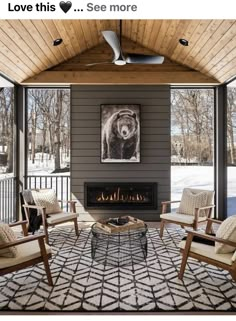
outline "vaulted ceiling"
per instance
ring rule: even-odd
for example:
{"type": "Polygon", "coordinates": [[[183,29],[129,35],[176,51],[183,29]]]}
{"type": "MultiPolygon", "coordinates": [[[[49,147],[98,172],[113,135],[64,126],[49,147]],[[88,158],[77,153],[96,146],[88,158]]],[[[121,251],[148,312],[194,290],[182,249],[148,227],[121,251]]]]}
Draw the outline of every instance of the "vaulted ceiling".
{"type": "Polygon", "coordinates": [[[138,73],[146,74],[146,80],[142,77],[144,83],[148,83],[148,78],[153,83],[222,83],[236,75],[236,20],[122,20],[122,26],[123,48],[137,52],[156,53],[166,57],[164,64],[151,66],[129,65],[118,67],[112,64],[89,67],[85,64],[102,61],[111,61],[113,55],[111,49],[105,42],[101,34],[101,30],[112,30],[119,33],[119,20],[0,20],[0,71],[14,81],[27,84],[36,83],[71,83],[82,82],[89,83],[89,77],[100,78],[103,73],[109,79],[127,79],[127,83],[134,82],[136,78],[139,83],[138,73]],[[52,46],[52,41],[57,38],[63,38],[63,43],[56,47],[52,46]],[[189,46],[185,47],[180,45],[179,38],[186,38],[189,42],[189,46]],[[56,74],[59,80],[54,79],[56,74]],[[132,80],[128,79],[130,74],[132,80]]]}

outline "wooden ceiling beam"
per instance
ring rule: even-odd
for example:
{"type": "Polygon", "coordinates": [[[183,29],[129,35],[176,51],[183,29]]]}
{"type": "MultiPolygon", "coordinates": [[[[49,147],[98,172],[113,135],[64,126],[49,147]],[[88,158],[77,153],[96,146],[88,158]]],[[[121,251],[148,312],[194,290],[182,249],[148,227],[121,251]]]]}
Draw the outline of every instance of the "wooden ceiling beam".
{"type": "Polygon", "coordinates": [[[44,71],[37,75],[22,82],[23,85],[58,85],[81,84],[147,84],[145,85],[154,84],[175,84],[179,85],[186,84],[216,85],[221,84],[213,78],[204,75],[197,71],[191,71],[161,72],[153,71],[149,72],[121,71],[75,71],[44,71]]]}

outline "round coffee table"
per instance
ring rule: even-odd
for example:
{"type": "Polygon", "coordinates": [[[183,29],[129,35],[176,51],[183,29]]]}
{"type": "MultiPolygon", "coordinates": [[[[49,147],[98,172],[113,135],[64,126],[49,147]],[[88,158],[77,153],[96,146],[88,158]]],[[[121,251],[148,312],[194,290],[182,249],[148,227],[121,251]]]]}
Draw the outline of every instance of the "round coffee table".
{"type": "Polygon", "coordinates": [[[134,264],[138,263],[146,259],[147,255],[147,239],[146,234],[148,229],[146,224],[142,227],[127,230],[127,231],[111,233],[105,231],[97,226],[97,223],[94,223],[91,229],[92,234],[91,247],[91,253],[92,259],[99,263],[106,265],[118,266],[134,264]]]}

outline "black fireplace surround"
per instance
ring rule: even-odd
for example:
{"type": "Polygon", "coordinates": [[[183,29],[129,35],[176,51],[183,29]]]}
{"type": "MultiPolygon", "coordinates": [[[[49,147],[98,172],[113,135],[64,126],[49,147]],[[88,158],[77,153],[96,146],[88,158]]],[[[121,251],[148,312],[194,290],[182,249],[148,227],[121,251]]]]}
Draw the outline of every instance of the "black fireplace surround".
{"type": "Polygon", "coordinates": [[[119,209],[140,210],[152,210],[157,209],[157,182],[134,182],[130,183],[118,182],[110,183],[112,182],[84,182],[84,189],[85,203],[84,205],[85,209],[100,209],[115,210],[119,209]]]}

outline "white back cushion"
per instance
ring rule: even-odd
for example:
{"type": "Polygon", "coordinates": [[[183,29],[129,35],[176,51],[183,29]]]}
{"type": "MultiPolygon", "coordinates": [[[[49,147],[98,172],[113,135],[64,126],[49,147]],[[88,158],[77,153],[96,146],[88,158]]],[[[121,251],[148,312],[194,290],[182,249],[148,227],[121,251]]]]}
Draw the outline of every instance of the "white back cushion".
{"type": "MultiPolygon", "coordinates": [[[[231,241],[236,243],[236,215],[233,215],[222,222],[219,228],[216,233],[216,237],[231,241]]],[[[215,245],[215,252],[219,254],[228,253],[229,253],[233,252],[236,248],[236,247],[235,247],[220,243],[221,242],[216,242],[215,245]]]]}
{"type": "MultiPolygon", "coordinates": [[[[2,223],[0,223],[0,245],[15,241],[17,239],[15,235],[13,230],[6,224],[2,223]]],[[[5,257],[12,258],[17,256],[17,247],[15,246],[11,246],[11,247],[3,249],[0,250],[0,256],[5,257]]]]}
{"type": "Polygon", "coordinates": [[[43,189],[41,190],[32,190],[32,194],[34,201],[37,206],[45,207],[46,209],[46,214],[60,213],[61,211],[61,209],[58,202],[57,197],[55,193],[52,189],[43,189]]]}
{"type": "MultiPolygon", "coordinates": [[[[198,208],[210,205],[209,200],[212,200],[213,195],[212,193],[214,192],[210,191],[200,190],[195,189],[185,188],[183,192],[180,205],[177,211],[177,213],[179,213],[189,215],[194,215],[195,211],[195,208],[198,208]]],[[[201,211],[203,212],[200,212],[200,216],[204,216],[206,215],[205,211],[201,211]]]]}

